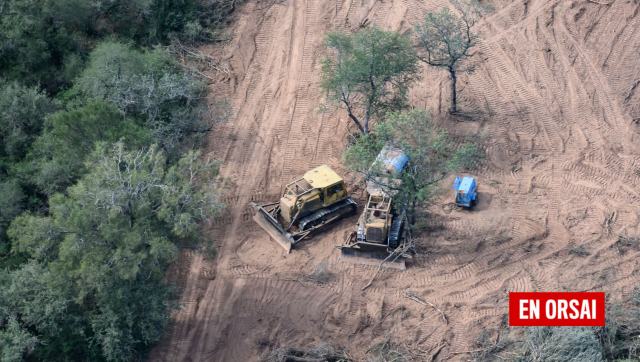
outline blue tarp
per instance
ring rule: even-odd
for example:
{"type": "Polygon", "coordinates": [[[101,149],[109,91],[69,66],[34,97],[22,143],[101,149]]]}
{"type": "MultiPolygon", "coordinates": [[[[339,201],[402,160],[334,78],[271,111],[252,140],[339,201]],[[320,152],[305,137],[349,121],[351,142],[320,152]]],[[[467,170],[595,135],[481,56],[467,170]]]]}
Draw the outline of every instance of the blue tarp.
{"type": "Polygon", "coordinates": [[[408,160],[408,158],[403,151],[398,148],[386,146],[381,152],[377,158],[377,161],[382,162],[387,172],[397,176],[401,172],[408,160]]]}

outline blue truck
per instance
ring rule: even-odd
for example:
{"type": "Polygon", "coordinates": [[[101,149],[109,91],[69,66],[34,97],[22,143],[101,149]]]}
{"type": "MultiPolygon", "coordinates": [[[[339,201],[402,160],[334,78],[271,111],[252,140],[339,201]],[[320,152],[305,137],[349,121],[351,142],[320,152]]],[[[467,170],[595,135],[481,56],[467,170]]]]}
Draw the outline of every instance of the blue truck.
{"type": "Polygon", "coordinates": [[[463,207],[471,207],[475,205],[477,196],[476,189],[476,183],[475,178],[471,177],[463,177],[463,179],[457,177],[453,185],[454,190],[456,190],[455,202],[456,206],[463,207]]]}

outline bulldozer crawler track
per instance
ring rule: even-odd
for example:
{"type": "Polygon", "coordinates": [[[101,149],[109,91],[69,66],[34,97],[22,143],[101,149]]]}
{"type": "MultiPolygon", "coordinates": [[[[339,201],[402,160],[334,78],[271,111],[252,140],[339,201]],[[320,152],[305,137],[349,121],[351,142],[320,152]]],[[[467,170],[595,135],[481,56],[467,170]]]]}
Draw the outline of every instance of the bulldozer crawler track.
{"type": "Polygon", "coordinates": [[[335,221],[355,214],[358,205],[351,199],[347,198],[328,207],[320,210],[311,215],[302,218],[299,223],[299,227],[300,233],[312,228],[324,221],[330,220],[339,214],[341,217],[334,220],[335,221]]]}
{"type": "Polygon", "coordinates": [[[388,238],[388,245],[392,250],[398,247],[402,241],[401,239],[401,235],[403,227],[403,218],[399,215],[394,215],[388,238]]]}

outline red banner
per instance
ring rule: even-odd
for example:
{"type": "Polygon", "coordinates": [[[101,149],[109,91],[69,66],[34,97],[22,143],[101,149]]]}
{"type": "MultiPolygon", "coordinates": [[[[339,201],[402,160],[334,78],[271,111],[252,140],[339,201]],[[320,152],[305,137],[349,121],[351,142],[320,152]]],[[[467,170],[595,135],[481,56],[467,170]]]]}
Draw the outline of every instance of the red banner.
{"type": "Polygon", "coordinates": [[[605,320],[605,294],[598,292],[557,292],[553,293],[541,292],[515,292],[509,294],[509,326],[604,326],[605,320]]]}

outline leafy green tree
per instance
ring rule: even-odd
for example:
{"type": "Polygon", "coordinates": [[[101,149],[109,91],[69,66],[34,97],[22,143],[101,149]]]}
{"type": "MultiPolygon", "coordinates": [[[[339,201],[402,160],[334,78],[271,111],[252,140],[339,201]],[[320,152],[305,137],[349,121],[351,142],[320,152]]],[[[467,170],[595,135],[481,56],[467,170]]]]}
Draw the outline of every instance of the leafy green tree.
{"type": "Polygon", "coordinates": [[[3,287],[0,296],[3,317],[10,318],[12,314],[20,316],[20,320],[23,325],[36,328],[38,331],[51,333],[59,330],[66,317],[66,309],[70,300],[68,296],[68,288],[64,283],[60,283],[55,276],[50,273],[41,264],[32,259],[16,271],[10,272],[5,270],[1,272],[2,283],[3,287]]]}
{"type": "Polygon", "coordinates": [[[145,115],[150,118],[157,118],[163,105],[185,101],[193,102],[201,97],[205,89],[204,84],[181,72],[170,57],[169,53],[161,49],[145,52],[140,52],[133,49],[128,45],[116,42],[107,41],[100,44],[91,54],[87,68],[76,82],[76,87],[84,93],[88,98],[104,100],[114,105],[123,112],[132,115],[145,115]]]}
{"type": "MultiPolygon", "coordinates": [[[[75,185],[67,189],[67,195],[57,194],[50,198],[48,217],[26,213],[14,220],[8,232],[16,251],[25,252],[51,274],[49,285],[57,291],[64,285],[69,291],[63,294],[79,309],[79,314],[89,327],[105,358],[110,361],[127,360],[133,355],[141,353],[145,346],[158,340],[168,321],[168,314],[175,305],[177,295],[174,289],[166,285],[164,274],[169,263],[176,260],[180,246],[192,245],[202,238],[197,224],[215,217],[222,208],[215,179],[218,168],[218,162],[202,161],[198,152],[189,152],[172,166],[167,166],[165,155],[155,147],[136,151],[127,151],[121,141],[111,148],[100,142],[88,162],[87,174],[75,185]]],[[[22,318],[26,313],[17,306],[12,309],[28,327],[34,326],[39,332],[47,331],[41,325],[22,318]]],[[[45,310],[55,309],[48,300],[47,293],[38,300],[45,310]]],[[[84,329],[77,327],[73,333],[80,336],[84,329]]],[[[22,305],[31,305],[34,301],[26,300],[22,305]]]]}
{"type": "Polygon", "coordinates": [[[419,64],[408,38],[396,32],[384,31],[374,26],[351,34],[331,31],[326,37],[325,44],[329,51],[322,64],[322,79],[321,86],[329,100],[337,101],[344,105],[350,118],[366,136],[369,132],[369,123],[372,117],[378,117],[386,112],[404,109],[407,105],[407,97],[409,89],[418,78],[420,70],[419,64]]]}
{"type": "Polygon", "coordinates": [[[52,275],[46,272],[42,265],[32,260],[16,271],[0,270],[0,327],[0,349],[2,353],[0,361],[22,361],[23,353],[30,354],[41,340],[33,332],[34,328],[49,333],[56,332],[66,317],[66,309],[68,300],[65,294],[65,285],[55,285],[59,288],[54,287],[55,281],[52,275]]]}
{"type": "Polygon", "coordinates": [[[445,131],[439,130],[431,121],[430,112],[421,110],[413,110],[407,113],[397,112],[387,114],[386,119],[377,124],[372,132],[359,138],[347,147],[343,156],[346,167],[361,176],[366,181],[372,182],[379,186],[392,197],[398,210],[404,210],[411,226],[416,223],[416,212],[427,205],[433,196],[438,194],[438,184],[448,172],[472,165],[481,156],[479,146],[473,143],[466,143],[458,148],[445,131]],[[384,147],[396,147],[403,151],[408,158],[402,173],[398,175],[385,172],[382,162],[377,159],[384,147]]]}
{"type": "Polygon", "coordinates": [[[423,23],[414,26],[415,35],[422,47],[422,52],[420,60],[431,66],[446,68],[450,73],[452,81],[452,101],[451,112],[457,112],[457,100],[456,85],[458,72],[473,71],[473,67],[461,68],[460,61],[470,57],[470,49],[478,44],[479,35],[472,30],[482,15],[489,11],[490,7],[481,4],[475,0],[452,0],[451,3],[460,15],[452,12],[446,7],[437,12],[431,12],[426,15],[423,23]]]}
{"type": "Polygon", "coordinates": [[[0,72],[8,79],[32,86],[40,85],[49,91],[57,89],[62,85],[57,73],[62,66],[64,58],[62,54],[78,52],[83,44],[82,37],[73,36],[73,29],[66,25],[65,20],[77,23],[83,20],[73,18],[77,11],[64,11],[68,8],[76,10],[84,8],[84,4],[89,2],[78,0],[43,1],[35,0],[11,0],[3,2],[0,8],[0,72]],[[72,2],[74,6],[69,7],[65,5],[72,2]]]}
{"type": "Polygon", "coordinates": [[[10,249],[6,239],[6,230],[11,221],[21,213],[28,205],[28,197],[33,194],[25,190],[22,179],[16,176],[19,172],[18,164],[25,161],[26,156],[42,130],[46,117],[56,109],[55,103],[35,87],[27,87],[15,82],[6,82],[0,79],[0,253],[3,257],[0,261],[0,265],[4,267],[11,265],[15,260],[16,255],[10,256],[6,255],[10,249]]]}
{"type": "Polygon", "coordinates": [[[10,316],[5,320],[3,320],[4,328],[0,330],[0,362],[18,362],[23,361],[23,355],[32,353],[38,341],[38,337],[33,335],[27,330],[21,326],[15,316],[10,316]]]}
{"type": "Polygon", "coordinates": [[[147,347],[160,337],[179,295],[163,278],[168,265],[174,261],[180,247],[196,245],[203,237],[197,224],[213,217],[221,208],[215,178],[219,163],[201,160],[198,153],[185,150],[197,149],[206,132],[229,116],[229,106],[223,101],[206,104],[206,85],[183,70],[161,46],[180,41],[188,47],[217,38],[237,0],[111,0],[106,2],[78,0],[0,0],[0,203],[0,362],[21,360],[66,361],[142,360],[147,347]]]}
{"type": "Polygon", "coordinates": [[[112,285],[97,291],[95,307],[101,313],[90,313],[89,322],[97,343],[101,346],[102,354],[107,361],[122,361],[136,358],[141,359],[142,355],[151,344],[158,341],[168,325],[168,313],[176,309],[179,295],[176,288],[144,280],[136,281],[125,281],[114,279],[112,285]]]}
{"type": "Polygon", "coordinates": [[[170,261],[177,257],[177,243],[181,238],[198,237],[198,222],[209,219],[222,208],[215,186],[211,179],[217,171],[218,163],[210,161],[200,161],[198,152],[191,152],[180,159],[176,165],[167,168],[163,153],[154,148],[127,152],[121,142],[111,149],[105,144],[100,144],[88,162],[89,172],[75,185],[66,190],[68,195],[56,194],[50,200],[50,217],[24,215],[15,220],[9,232],[19,250],[29,253],[32,258],[46,262],[55,261],[71,275],[78,279],[78,286],[83,288],[85,294],[100,286],[102,278],[117,275],[124,279],[133,279],[143,274],[161,277],[163,272],[161,261],[170,261]]]}
{"type": "Polygon", "coordinates": [[[114,106],[104,101],[90,100],[83,106],[58,112],[49,117],[45,123],[45,131],[37,140],[29,155],[29,163],[20,166],[22,177],[37,187],[39,192],[50,196],[58,192],[62,192],[86,172],[85,163],[86,159],[94,149],[97,142],[104,141],[111,143],[123,141],[125,145],[131,148],[137,148],[149,146],[151,142],[148,130],[136,120],[132,118],[126,118],[123,113],[114,106]]]}
{"type": "Polygon", "coordinates": [[[17,180],[13,179],[8,179],[7,181],[0,183],[0,255],[4,255],[8,253],[10,248],[6,239],[6,231],[11,221],[23,212],[24,208],[25,195],[17,180]]]}
{"type": "Polygon", "coordinates": [[[35,87],[29,88],[17,83],[13,82],[8,83],[0,82],[0,141],[4,146],[0,152],[0,156],[8,157],[11,161],[16,162],[22,159],[26,154],[31,144],[40,133],[43,126],[45,117],[55,110],[54,103],[44,94],[35,87]]]}
{"type": "Polygon", "coordinates": [[[178,154],[183,142],[188,136],[210,131],[215,123],[222,120],[212,115],[205,102],[206,85],[192,76],[182,71],[164,50],[156,50],[148,52],[138,52],[123,44],[105,41],[92,52],[87,68],[76,82],[76,87],[90,99],[102,100],[114,105],[127,116],[141,119],[149,130],[153,140],[171,156],[178,154]]]}

